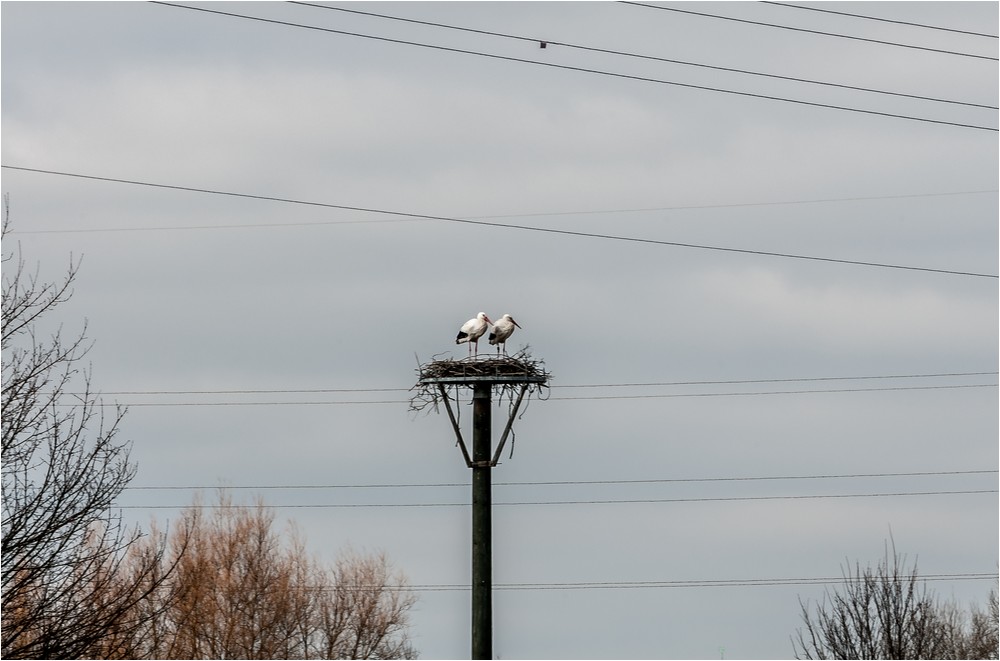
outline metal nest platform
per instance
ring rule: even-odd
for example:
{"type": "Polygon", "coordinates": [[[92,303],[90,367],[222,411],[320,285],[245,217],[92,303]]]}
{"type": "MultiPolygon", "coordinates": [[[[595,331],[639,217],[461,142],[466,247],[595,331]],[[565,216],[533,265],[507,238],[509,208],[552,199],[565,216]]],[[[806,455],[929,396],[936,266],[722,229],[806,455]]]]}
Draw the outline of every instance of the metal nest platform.
{"type": "Polygon", "coordinates": [[[438,413],[442,403],[447,412],[466,463],[471,468],[483,466],[496,466],[515,419],[523,401],[534,395],[546,400],[548,384],[551,374],[545,370],[543,361],[532,359],[527,346],[512,356],[496,356],[461,359],[435,360],[418,366],[418,382],[411,390],[415,393],[410,401],[410,411],[421,412],[431,407],[438,413]],[[473,400],[488,402],[494,394],[501,403],[505,398],[509,403],[508,420],[492,460],[473,462],[462,437],[456,411],[452,407],[452,402],[459,403],[462,389],[473,389],[473,400]]]}
{"type": "Polygon", "coordinates": [[[474,387],[480,384],[491,384],[499,399],[512,398],[516,392],[526,388],[524,395],[541,394],[548,384],[552,374],[545,370],[543,361],[534,359],[529,352],[530,347],[525,347],[512,356],[494,356],[470,358],[458,360],[451,359],[431,361],[420,365],[417,371],[418,383],[412,390],[416,392],[410,401],[410,411],[422,411],[429,405],[434,405],[436,411],[440,399],[447,389],[462,387],[474,387]]]}
{"type": "Polygon", "coordinates": [[[470,358],[459,360],[450,359],[444,360],[437,360],[421,365],[418,371],[419,382],[431,384],[440,383],[469,384],[486,381],[502,383],[546,383],[551,375],[545,371],[543,362],[532,359],[526,347],[513,356],[495,356],[470,358]]]}

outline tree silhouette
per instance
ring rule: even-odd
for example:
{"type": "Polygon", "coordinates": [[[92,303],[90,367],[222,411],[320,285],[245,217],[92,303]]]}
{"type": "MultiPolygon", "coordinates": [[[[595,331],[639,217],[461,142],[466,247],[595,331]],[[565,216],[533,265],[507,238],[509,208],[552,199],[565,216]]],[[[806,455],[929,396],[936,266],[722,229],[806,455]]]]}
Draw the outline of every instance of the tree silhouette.
{"type": "MultiPolygon", "coordinates": [[[[116,406],[108,415],[91,387],[90,373],[79,366],[89,347],[84,330],[72,338],[64,337],[60,326],[45,338],[38,329],[60,305],[70,298],[79,263],[72,260],[62,280],[47,283],[28,271],[19,251],[3,254],[2,339],[3,348],[2,467],[2,657],[7,658],[72,658],[103,655],[108,632],[140,628],[133,606],[163,579],[159,560],[164,546],[151,542],[141,563],[130,557],[128,574],[122,573],[129,549],[140,537],[139,529],[126,529],[112,504],[136,473],[129,459],[129,445],[116,439],[125,410],[116,406]]],[[[9,226],[9,207],[5,198],[4,236],[9,226]]]]}
{"type": "Polygon", "coordinates": [[[856,565],[851,572],[844,571],[844,582],[837,591],[828,591],[814,612],[808,603],[799,602],[804,626],[798,630],[793,642],[796,658],[820,659],[997,659],[997,593],[991,591],[989,615],[974,607],[968,615],[953,602],[942,603],[918,579],[916,563],[907,569],[905,556],[900,556],[893,545],[891,557],[887,545],[885,556],[875,568],[856,565]]]}

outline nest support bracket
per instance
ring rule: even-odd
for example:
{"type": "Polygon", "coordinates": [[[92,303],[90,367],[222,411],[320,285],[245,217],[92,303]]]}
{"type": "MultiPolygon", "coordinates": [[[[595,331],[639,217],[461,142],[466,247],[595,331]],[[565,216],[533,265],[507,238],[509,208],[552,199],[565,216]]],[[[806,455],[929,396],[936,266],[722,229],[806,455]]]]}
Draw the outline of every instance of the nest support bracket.
{"type": "Polygon", "coordinates": [[[463,438],[459,424],[452,408],[444,383],[438,383],[437,385],[456,436],[457,443],[467,467],[472,468],[496,467],[498,463],[522,401],[529,388],[529,385],[522,385],[518,395],[512,407],[506,424],[494,454],[491,461],[472,461],[466,444],[463,438]]]}
{"type": "Polygon", "coordinates": [[[510,412],[507,423],[499,441],[497,448],[490,464],[492,467],[497,465],[508,436],[511,430],[516,415],[524,396],[528,389],[529,385],[522,385],[517,398],[510,412]]]}
{"type": "Polygon", "coordinates": [[[444,384],[439,383],[438,386],[440,393],[445,405],[446,410],[453,427],[457,440],[457,444],[461,450],[464,459],[468,467],[472,469],[473,465],[468,450],[461,433],[460,427],[452,409],[449,396],[447,394],[444,384]]]}

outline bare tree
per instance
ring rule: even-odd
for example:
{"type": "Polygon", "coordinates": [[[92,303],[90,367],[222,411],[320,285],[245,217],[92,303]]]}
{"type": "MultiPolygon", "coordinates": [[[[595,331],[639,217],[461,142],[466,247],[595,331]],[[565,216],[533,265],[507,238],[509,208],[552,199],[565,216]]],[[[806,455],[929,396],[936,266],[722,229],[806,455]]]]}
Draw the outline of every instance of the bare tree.
{"type": "Polygon", "coordinates": [[[416,601],[413,595],[400,589],[405,587],[401,576],[392,576],[387,558],[383,555],[365,556],[350,551],[339,558],[333,571],[324,582],[332,580],[319,599],[318,646],[323,658],[374,659],[415,658],[415,653],[405,633],[408,626],[407,612],[416,601]]]}
{"type": "Polygon", "coordinates": [[[941,605],[939,613],[945,637],[945,648],[941,659],[998,659],[998,623],[1000,616],[996,590],[991,590],[986,608],[983,609],[973,603],[969,611],[962,610],[955,602],[947,602],[941,605]]]}
{"type": "Polygon", "coordinates": [[[278,658],[379,659],[416,657],[408,636],[408,611],[416,601],[401,575],[393,573],[385,556],[342,555],[331,572],[307,555],[303,540],[294,530],[283,536],[275,529],[275,514],[259,502],[253,507],[234,505],[229,496],[221,492],[217,504],[207,507],[196,504],[183,513],[184,524],[171,537],[173,557],[163,563],[177,562],[177,569],[161,590],[167,597],[154,594],[148,603],[159,613],[137,637],[140,655],[156,658],[243,658],[247,659],[278,658]],[[157,604],[169,602],[169,607],[161,610],[157,604]]]}
{"type": "MultiPolygon", "coordinates": [[[[84,331],[68,340],[59,328],[46,338],[35,330],[58,306],[69,299],[79,263],[72,260],[61,282],[45,282],[28,272],[19,252],[4,254],[2,299],[3,387],[2,426],[2,616],[2,656],[6,658],[73,658],[103,654],[102,642],[111,629],[123,631],[141,624],[131,620],[134,604],[145,597],[160,561],[154,552],[144,564],[132,565],[133,581],[123,581],[121,570],[128,549],[140,536],[138,529],[126,529],[111,505],[135,474],[127,445],[116,440],[124,410],[116,407],[108,416],[91,388],[89,372],[79,366],[88,349],[84,331]]],[[[10,208],[5,208],[3,234],[7,233],[10,208]]]]}
{"type": "Polygon", "coordinates": [[[792,641],[796,658],[815,659],[997,659],[996,593],[991,593],[991,614],[974,609],[969,616],[952,602],[941,603],[918,577],[916,563],[907,569],[905,556],[899,556],[893,545],[891,557],[887,546],[885,556],[874,569],[856,563],[852,571],[844,571],[844,581],[838,590],[826,593],[813,612],[808,603],[799,602],[804,628],[800,628],[792,641]]]}

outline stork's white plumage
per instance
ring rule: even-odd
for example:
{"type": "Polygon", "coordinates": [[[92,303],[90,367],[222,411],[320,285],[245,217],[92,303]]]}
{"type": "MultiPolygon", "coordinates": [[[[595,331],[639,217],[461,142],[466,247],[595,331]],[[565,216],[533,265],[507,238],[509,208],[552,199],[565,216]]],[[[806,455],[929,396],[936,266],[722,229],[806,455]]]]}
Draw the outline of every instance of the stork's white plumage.
{"type": "Polygon", "coordinates": [[[456,338],[456,344],[466,343],[470,343],[469,352],[472,356],[473,345],[478,356],[478,340],[486,331],[492,322],[484,312],[479,312],[476,317],[466,322],[461,328],[456,338]]]}
{"type": "Polygon", "coordinates": [[[493,331],[489,335],[488,340],[490,345],[497,345],[498,356],[502,347],[506,353],[505,342],[512,335],[515,327],[521,328],[509,314],[505,314],[495,323],[493,331]]]}

